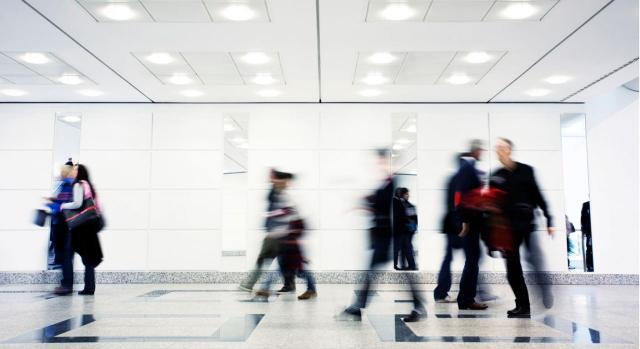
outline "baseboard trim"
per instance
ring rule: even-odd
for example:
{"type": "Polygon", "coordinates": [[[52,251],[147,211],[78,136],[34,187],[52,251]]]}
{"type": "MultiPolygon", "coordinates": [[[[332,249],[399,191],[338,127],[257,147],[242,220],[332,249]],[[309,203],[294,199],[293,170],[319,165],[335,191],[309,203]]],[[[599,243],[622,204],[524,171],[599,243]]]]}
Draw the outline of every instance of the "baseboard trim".
{"type": "MultiPolygon", "coordinates": [[[[96,271],[96,283],[109,284],[147,284],[160,283],[199,284],[231,284],[238,283],[247,276],[247,272],[191,271],[96,271]]],[[[525,280],[531,284],[541,283],[559,285],[638,285],[638,274],[565,273],[567,272],[529,273],[525,272],[525,280]]],[[[59,271],[42,271],[38,272],[0,272],[0,285],[15,284],[54,284],[59,282],[61,275],[59,271]]],[[[374,282],[388,284],[405,283],[407,279],[407,273],[415,274],[417,282],[427,284],[437,284],[437,273],[431,272],[412,272],[378,271],[373,273],[374,282]]],[[[364,275],[363,271],[320,271],[312,273],[319,284],[353,284],[362,282],[364,275]]],[[[507,282],[504,272],[481,272],[479,276],[479,283],[488,284],[506,284],[507,282]]],[[[82,271],[76,271],[74,277],[75,283],[82,283],[83,275],[82,271]]],[[[454,283],[459,282],[460,273],[452,273],[454,283]]]]}

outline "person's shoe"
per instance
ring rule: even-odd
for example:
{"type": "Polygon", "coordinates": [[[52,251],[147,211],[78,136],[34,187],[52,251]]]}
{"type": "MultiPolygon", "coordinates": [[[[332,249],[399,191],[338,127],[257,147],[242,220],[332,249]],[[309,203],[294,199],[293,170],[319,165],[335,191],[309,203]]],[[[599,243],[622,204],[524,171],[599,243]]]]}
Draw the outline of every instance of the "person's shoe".
{"type": "Polygon", "coordinates": [[[360,309],[349,307],[343,311],[335,316],[336,321],[361,321],[361,313],[360,309]]]}
{"type": "Polygon", "coordinates": [[[279,290],[277,292],[278,294],[287,293],[295,292],[295,288],[285,287],[287,286],[283,287],[279,290]]]}
{"type": "Polygon", "coordinates": [[[248,287],[248,286],[242,284],[241,283],[238,287],[239,290],[249,292],[253,292],[253,289],[248,287]]]}
{"type": "Polygon", "coordinates": [[[57,295],[68,295],[72,293],[72,288],[60,286],[54,288],[53,293],[57,295]]]}
{"type": "Polygon", "coordinates": [[[488,305],[483,303],[473,302],[463,306],[459,305],[459,310],[486,310],[488,307],[488,305]]]}
{"type": "Polygon", "coordinates": [[[514,309],[507,311],[508,318],[530,318],[531,316],[530,312],[530,308],[526,308],[521,306],[517,306],[514,309]]]}
{"type": "Polygon", "coordinates": [[[259,297],[265,297],[267,298],[271,296],[271,292],[268,290],[260,290],[256,292],[255,295],[259,297]]]}
{"type": "Polygon", "coordinates": [[[317,297],[317,293],[316,291],[312,291],[308,290],[304,292],[304,293],[297,297],[300,300],[306,300],[317,297]]]}
{"type": "Polygon", "coordinates": [[[423,317],[424,319],[424,314],[419,312],[415,310],[413,310],[409,316],[401,318],[405,322],[415,322],[420,321],[423,317]]]}
{"type": "Polygon", "coordinates": [[[435,302],[438,303],[456,303],[456,300],[453,299],[449,296],[444,297],[446,298],[436,299],[435,298],[435,302]]]}
{"type": "Polygon", "coordinates": [[[82,290],[77,293],[80,295],[94,295],[94,292],[96,291],[82,290]]]}

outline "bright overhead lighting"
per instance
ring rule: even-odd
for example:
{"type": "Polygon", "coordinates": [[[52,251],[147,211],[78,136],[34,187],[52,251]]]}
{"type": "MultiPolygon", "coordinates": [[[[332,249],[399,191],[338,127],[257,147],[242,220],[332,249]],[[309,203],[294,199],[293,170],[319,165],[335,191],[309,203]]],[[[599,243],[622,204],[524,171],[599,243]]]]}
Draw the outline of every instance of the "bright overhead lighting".
{"type": "Polygon", "coordinates": [[[66,116],[62,117],[62,120],[69,123],[77,123],[81,121],[81,118],[77,115],[64,115],[66,116]]]}
{"type": "Polygon", "coordinates": [[[254,10],[247,6],[242,4],[232,4],[220,11],[221,15],[226,18],[233,21],[245,21],[255,18],[256,14],[254,10]]]}
{"type": "Polygon", "coordinates": [[[364,83],[370,85],[379,85],[388,82],[388,79],[383,76],[382,74],[378,73],[371,73],[361,80],[364,83]]]}
{"type": "Polygon", "coordinates": [[[372,54],[368,59],[371,63],[378,64],[388,64],[396,60],[396,56],[392,55],[391,53],[385,52],[380,52],[372,54]]]}
{"type": "Polygon", "coordinates": [[[469,52],[464,58],[465,61],[469,63],[476,64],[480,64],[485,63],[491,60],[494,57],[483,51],[475,51],[473,52],[469,52]]]}
{"type": "Polygon", "coordinates": [[[408,126],[403,130],[406,132],[415,133],[417,132],[417,128],[415,124],[413,124],[408,126]]]}
{"type": "Polygon", "coordinates": [[[538,8],[526,2],[520,3],[515,3],[508,6],[501,12],[504,17],[515,20],[520,20],[528,18],[532,16],[538,12],[538,8]]]}
{"type": "Polygon", "coordinates": [[[262,90],[255,92],[259,95],[263,97],[275,97],[281,94],[282,94],[282,92],[278,90],[270,89],[265,89],[267,90],[262,90]]]}
{"type": "Polygon", "coordinates": [[[194,81],[188,75],[184,74],[173,74],[172,76],[167,79],[167,81],[173,84],[180,85],[184,85],[192,83],[194,81]]]}
{"type": "Polygon", "coordinates": [[[567,82],[572,79],[571,77],[562,75],[554,75],[545,79],[544,81],[550,84],[554,84],[554,85],[558,84],[562,84],[567,82]]]}
{"type": "Polygon", "coordinates": [[[58,80],[60,83],[68,85],[75,85],[82,84],[84,81],[80,76],[76,75],[64,75],[60,77],[59,76],[58,80]]]}
{"type": "Polygon", "coordinates": [[[102,91],[91,89],[84,89],[86,90],[81,90],[77,91],[78,93],[88,97],[95,97],[100,96],[104,94],[102,91]]]}
{"type": "Polygon", "coordinates": [[[32,52],[21,54],[20,59],[23,61],[27,63],[34,64],[43,64],[47,63],[51,61],[46,55],[42,53],[32,52]]]}
{"type": "Polygon", "coordinates": [[[0,94],[1,93],[8,96],[14,97],[18,97],[23,96],[27,94],[27,92],[22,90],[16,89],[2,89],[4,90],[0,90],[0,94]]]}
{"type": "Polygon", "coordinates": [[[388,20],[397,21],[406,20],[410,18],[415,15],[416,11],[408,5],[399,3],[393,3],[386,6],[381,12],[380,10],[380,15],[384,18],[388,20]]]}
{"type": "Polygon", "coordinates": [[[263,52],[249,52],[242,56],[241,60],[248,64],[257,65],[265,64],[271,60],[269,56],[263,52]]]}
{"type": "Polygon", "coordinates": [[[367,89],[359,91],[359,94],[365,97],[373,97],[378,96],[382,94],[382,91],[375,89],[367,89]]]}
{"type": "Polygon", "coordinates": [[[455,73],[445,80],[450,84],[455,85],[461,85],[466,84],[472,81],[472,79],[467,75],[463,73],[455,73]]]}
{"type": "Polygon", "coordinates": [[[147,61],[151,62],[151,63],[163,65],[168,64],[174,61],[175,60],[173,56],[168,53],[160,52],[156,52],[158,53],[152,53],[145,57],[147,61]]]}
{"type": "Polygon", "coordinates": [[[274,79],[271,74],[266,74],[258,73],[251,81],[259,85],[266,85],[273,84],[277,82],[277,79],[274,79]]]}
{"type": "Polygon", "coordinates": [[[191,98],[199,97],[204,95],[204,92],[203,92],[199,90],[184,90],[180,92],[183,96],[188,97],[193,97],[191,98]]]}
{"type": "Polygon", "coordinates": [[[525,93],[532,97],[539,97],[547,95],[551,93],[551,90],[542,88],[537,88],[529,90],[525,93]]]}
{"type": "Polygon", "coordinates": [[[102,8],[100,12],[106,17],[112,20],[119,21],[124,21],[133,19],[137,16],[136,12],[131,9],[128,5],[122,4],[118,4],[114,3],[106,6],[102,8]]]}

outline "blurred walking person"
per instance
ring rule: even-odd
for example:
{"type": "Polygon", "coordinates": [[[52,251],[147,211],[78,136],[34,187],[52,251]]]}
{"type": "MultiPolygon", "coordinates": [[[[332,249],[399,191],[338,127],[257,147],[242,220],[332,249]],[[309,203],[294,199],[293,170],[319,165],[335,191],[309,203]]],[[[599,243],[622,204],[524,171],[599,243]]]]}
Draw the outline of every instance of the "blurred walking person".
{"type": "Polygon", "coordinates": [[[594,271],[593,257],[592,238],[592,232],[590,214],[590,201],[588,201],[583,203],[581,211],[581,228],[583,240],[585,240],[584,258],[585,262],[585,271],[590,272],[594,271]]]}
{"type": "MultiPolygon", "coordinates": [[[[366,308],[370,296],[369,291],[373,276],[373,271],[391,260],[390,252],[393,232],[392,221],[392,206],[394,191],[394,181],[391,170],[390,152],[385,149],[377,150],[378,167],[384,172],[384,179],[373,194],[365,198],[365,208],[371,212],[373,225],[370,229],[370,241],[373,252],[368,270],[365,275],[363,289],[358,292],[355,302],[335,317],[338,320],[361,320],[361,309],[366,308]]],[[[427,313],[415,285],[415,273],[407,273],[407,277],[413,298],[413,309],[410,315],[402,319],[407,322],[413,322],[419,320],[427,313]]]]}
{"type": "Polygon", "coordinates": [[[465,255],[465,262],[460,282],[460,290],[457,299],[458,309],[483,310],[488,308],[488,304],[476,302],[475,298],[477,289],[479,269],[480,251],[480,237],[483,226],[483,212],[473,208],[469,208],[460,203],[464,201],[467,196],[474,195],[483,188],[481,178],[484,174],[475,167],[476,162],[480,160],[484,150],[482,141],[475,139],[470,142],[470,147],[469,152],[461,156],[460,166],[456,175],[455,184],[454,204],[461,220],[461,229],[458,235],[462,240],[462,244],[465,255]]]}
{"type": "MultiPolygon", "coordinates": [[[[552,218],[535,178],[534,171],[531,166],[515,161],[511,158],[513,143],[505,138],[499,138],[496,143],[495,149],[499,160],[503,167],[493,173],[490,180],[490,186],[506,192],[506,198],[504,204],[503,211],[508,218],[514,242],[513,252],[506,256],[507,278],[515,296],[516,307],[507,312],[508,317],[530,317],[530,300],[522,269],[519,250],[523,242],[528,252],[528,259],[537,274],[544,270],[543,256],[534,235],[535,227],[535,216],[534,211],[538,206],[546,217],[548,234],[552,236],[554,232],[552,218]]],[[[545,307],[550,308],[554,302],[549,285],[543,285],[542,280],[538,280],[541,290],[545,307]]]]}
{"type": "Polygon", "coordinates": [[[417,268],[414,256],[413,244],[412,243],[413,237],[417,229],[418,219],[416,207],[409,202],[410,193],[407,188],[400,187],[395,190],[395,194],[393,198],[393,225],[394,247],[394,266],[399,265],[406,265],[406,267],[397,269],[415,271],[417,268]],[[399,249],[400,254],[396,253],[395,249],[399,249]],[[399,245],[398,247],[395,246],[396,240],[399,245]],[[398,265],[398,257],[401,259],[398,265]]]}
{"type": "Polygon", "coordinates": [[[65,217],[61,210],[61,205],[73,200],[73,188],[75,171],[72,163],[70,160],[61,167],[60,176],[60,180],[54,192],[49,199],[50,203],[48,205],[51,211],[51,223],[50,240],[52,244],[54,257],[53,264],[59,265],[62,270],[62,278],[59,286],[54,289],[54,293],[61,295],[71,294],[73,286],[73,252],[71,238],[71,233],[66,223],[65,217]]]}
{"type": "MultiPolygon", "coordinates": [[[[284,191],[289,184],[289,180],[293,179],[293,175],[289,173],[277,171],[272,169],[270,172],[270,179],[272,188],[268,195],[267,218],[265,222],[266,236],[263,241],[256,263],[255,269],[251,271],[247,279],[240,284],[239,288],[250,293],[262,273],[263,267],[271,265],[272,261],[280,256],[281,252],[281,241],[289,232],[289,217],[283,214],[283,209],[288,204],[284,191]]],[[[284,285],[282,289],[277,292],[282,293],[286,293],[295,291],[295,276],[292,272],[286,271],[283,267],[282,260],[279,260],[280,270],[284,279],[284,285]]]]}
{"type": "MultiPolygon", "coordinates": [[[[456,184],[457,172],[448,179],[445,200],[446,213],[442,223],[442,233],[445,234],[447,241],[445,255],[439,272],[437,285],[434,291],[434,298],[437,303],[454,303],[457,302],[448,295],[452,283],[451,268],[451,264],[453,257],[453,250],[463,248],[463,238],[458,235],[462,228],[462,223],[458,212],[456,208],[455,196],[457,183],[456,184]]],[[[462,160],[461,155],[457,154],[455,159],[459,167],[462,160]]]]}
{"type": "Polygon", "coordinates": [[[88,170],[85,165],[79,164],[75,166],[75,178],[73,188],[73,201],[61,205],[61,209],[65,214],[66,219],[71,235],[73,251],[79,254],[85,268],[84,277],[84,289],[78,293],[81,295],[93,295],[95,291],[95,268],[103,261],[103,255],[99,239],[98,234],[103,228],[103,222],[101,218],[97,219],[92,219],[72,225],[72,221],[83,219],[89,213],[94,212],[98,217],[102,214],[98,200],[98,196],[92,183],[90,177],[88,170]]]}

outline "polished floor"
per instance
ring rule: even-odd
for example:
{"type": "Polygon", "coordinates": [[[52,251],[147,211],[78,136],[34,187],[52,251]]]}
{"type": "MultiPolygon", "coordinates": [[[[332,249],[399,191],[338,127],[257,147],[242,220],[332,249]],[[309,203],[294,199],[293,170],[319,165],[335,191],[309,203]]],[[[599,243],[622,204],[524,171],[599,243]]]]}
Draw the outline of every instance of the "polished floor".
{"type": "MultiPolygon", "coordinates": [[[[319,285],[319,298],[301,302],[292,294],[273,296],[267,300],[253,298],[247,293],[236,290],[234,285],[159,284],[155,285],[99,285],[95,296],[55,296],[49,293],[53,285],[0,285],[0,348],[323,348],[613,348],[638,348],[638,286],[554,286],[555,306],[548,311],[535,303],[531,319],[507,319],[505,312],[513,306],[511,293],[507,285],[489,285],[483,295],[491,307],[486,311],[459,311],[455,304],[434,304],[432,290],[435,285],[419,285],[427,302],[428,315],[422,322],[405,324],[400,318],[411,311],[410,294],[403,285],[377,285],[369,308],[365,311],[361,322],[338,321],[333,317],[354,297],[354,285],[319,285]]],[[[298,294],[304,290],[301,283],[298,294]]]]}

